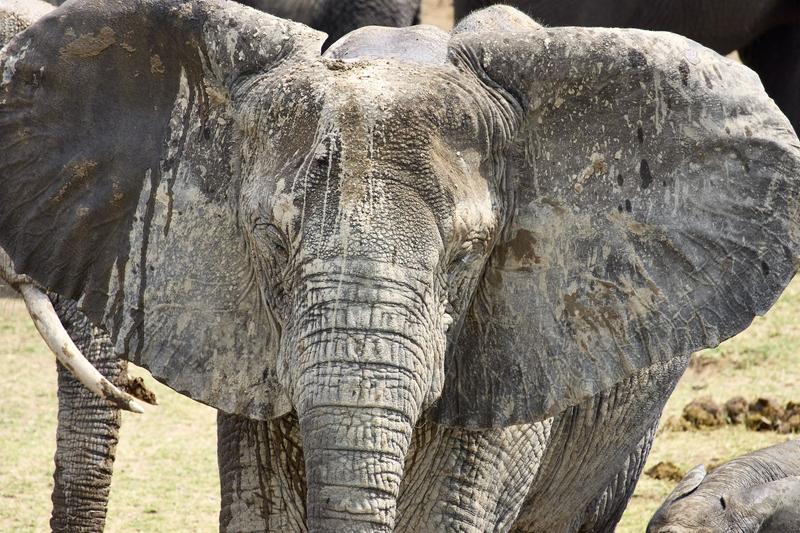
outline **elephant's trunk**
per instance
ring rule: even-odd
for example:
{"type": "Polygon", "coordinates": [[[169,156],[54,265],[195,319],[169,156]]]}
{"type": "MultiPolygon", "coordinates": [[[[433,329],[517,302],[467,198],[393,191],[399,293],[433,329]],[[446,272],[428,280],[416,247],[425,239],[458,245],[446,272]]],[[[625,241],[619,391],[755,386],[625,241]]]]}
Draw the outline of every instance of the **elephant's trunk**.
{"type": "Polygon", "coordinates": [[[396,501],[402,476],[404,460],[411,437],[412,426],[408,414],[384,407],[365,408],[361,407],[328,405],[323,403],[301,416],[300,427],[304,440],[308,494],[307,518],[310,531],[332,531],[365,532],[392,531],[395,523],[396,501]]]}
{"type": "Polygon", "coordinates": [[[414,290],[410,281],[397,282],[386,279],[364,285],[363,279],[350,291],[342,291],[342,280],[322,285],[328,287],[312,294],[298,345],[304,351],[294,383],[294,396],[304,448],[308,489],[307,519],[310,531],[392,531],[395,522],[396,502],[412,431],[432,387],[436,385],[437,365],[443,344],[437,345],[436,326],[429,290],[414,290]]]}

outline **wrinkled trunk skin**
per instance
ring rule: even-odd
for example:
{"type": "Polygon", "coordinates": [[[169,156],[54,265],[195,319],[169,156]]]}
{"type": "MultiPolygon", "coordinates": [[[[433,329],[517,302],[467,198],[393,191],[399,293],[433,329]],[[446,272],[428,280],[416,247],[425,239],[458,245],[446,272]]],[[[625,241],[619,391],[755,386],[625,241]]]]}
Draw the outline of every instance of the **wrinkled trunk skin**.
{"type": "MultiPolygon", "coordinates": [[[[89,391],[58,362],[58,397],[59,405],[53,493],[52,497],[53,507],[50,525],[53,532],[98,532],[104,529],[108,498],[120,425],[120,412],[89,391]]],[[[74,302],[50,296],[59,317],[77,346],[106,378],[118,385],[127,377],[125,362],[116,357],[108,335],[90,324],[85,316],[79,312],[74,302]]]]}
{"type": "Polygon", "coordinates": [[[300,425],[307,451],[306,464],[308,483],[308,522],[310,531],[344,531],[351,532],[392,531],[394,527],[397,498],[412,427],[406,414],[383,408],[368,409],[344,406],[338,407],[332,402],[321,400],[318,405],[304,413],[300,425]]]}
{"type": "Polygon", "coordinates": [[[438,364],[434,356],[444,348],[434,343],[431,297],[411,281],[400,282],[384,278],[374,283],[365,282],[363,278],[354,283],[349,278],[305,283],[312,290],[301,300],[308,307],[296,315],[302,319],[294,329],[294,345],[302,351],[292,377],[294,406],[297,410],[305,457],[308,496],[307,518],[309,531],[371,532],[392,531],[395,525],[397,498],[413,427],[419,416],[438,364]]]}
{"type": "Polygon", "coordinates": [[[258,421],[219,412],[217,417],[218,435],[218,460],[221,492],[220,529],[221,533],[296,532],[301,533],[306,531],[306,489],[304,460],[296,416],[292,413],[270,421],[258,421]]]}

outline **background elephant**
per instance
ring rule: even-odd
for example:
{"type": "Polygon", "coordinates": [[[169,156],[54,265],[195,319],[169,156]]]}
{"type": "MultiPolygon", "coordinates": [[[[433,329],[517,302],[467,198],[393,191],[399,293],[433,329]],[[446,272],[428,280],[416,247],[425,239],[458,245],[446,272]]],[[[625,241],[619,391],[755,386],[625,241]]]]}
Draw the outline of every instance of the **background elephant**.
{"type": "Polygon", "coordinates": [[[431,28],[357,30],[319,56],[324,34],[229,2],[72,1],[18,36],[4,51],[0,123],[0,240],[17,270],[64,297],[79,301],[88,318],[109,330],[116,349],[177,390],[233,415],[264,421],[220,426],[223,486],[235,487],[221,516],[223,529],[346,531],[433,530],[605,531],[613,528],[639,474],[660,412],[692,351],[732,336],[769,308],[795,271],[798,254],[799,140],[750,71],[680,37],[629,30],[543,29],[517,11],[497,7],[465,19],[451,35],[431,28]]]}
{"type": "Polygon", "coordinates": [[[703,465],[696,466],[680,482],[652,518],[647,529],[647,533],[678,533],[694,531],[735,531],[745,533],[781,533],[800,530],[800,441],[795,440],[765,448],[737,458],[719,466],[707,474],[703,465]]]}
{"type": "Polygon", "coordinates": [[[243,4],[280,17],[300,22],[328,34],[323,49],[327,47],[349,32],[364,26],[404,27],[419,23],[420,5],[422,0],[238,0],[243,4]]]}
{"type": "MultiPolygon", "coordinates": [[[[328,37],[323,45],[323,50],[351,31],[366,26],[404,27],[419,23],[421,0],[235,0],[240,3],[277,16],[305,24],[320,31],[327,33],[328,37]]],[[[49,0],[52,5],[62,5],[66,0],[49,0]]]]}
{"type": "MultiPolygon", "coordinates": [[[[56,532],[102,531],[104,527],[111,479],[120,424],[119,408],[92,393],[61,364],[57,362],[58,380],[58,419],[53,492],[52,497],[53,506],[50,527],[56,532]]],[[[127,362],[116,356],[107,333],[89,323],[87,318],[79,311],[75,302],[50,293],[52,304],[68,334],[93,366],[111,382],[154,404],[155,397],[144,388],[140,381],[132,380],[127,373],[127,362]]],[[[48,4],[37,0],[0,0],[0,49],[14,36],[53,8],[48,4]]],[[[0,283],[11,276],[4,254],[0,250],[0,283]]]]}
{"type": "Polygon", "coordinates": [[[795,131],[800,131],[800,39],[800,4],[792,0],[751,1],[747,0],[688,0],[652,2],[640,0],[510,0],[499,2],[495,0],[454,0],[456,21],[473,11],[497,3],[513,5],[541,23],[550,26],[582,26],[625,27],[674,32],[688,37],[723,54],[738,50],[742,62],[757,72],[765,86],[766,90],[792,122],[795,131]]]}

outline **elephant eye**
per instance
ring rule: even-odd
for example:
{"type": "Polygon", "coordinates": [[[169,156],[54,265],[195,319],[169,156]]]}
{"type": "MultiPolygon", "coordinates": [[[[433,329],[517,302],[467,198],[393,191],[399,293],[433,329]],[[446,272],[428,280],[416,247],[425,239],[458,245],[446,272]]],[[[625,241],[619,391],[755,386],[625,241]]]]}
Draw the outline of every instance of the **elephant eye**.
{"type": "Polygon", "coordinates": [[[725,510],[727,506],[726,501],[724,496],[720,496],[720,498],[719,498],[722,509],[725,510]]]}
{"type": "Polygon", "coordinates": [[[283,233],[274,224],[260,220],[256,220],[253,226],[254,234],[260,246],[264,252],[270,255],[270,260],[281,263],[285,263],[288,259],[288,251],[287,240],[283,233]]]}
{"type": "Polygon", "coordinates": [[[457,263],[467,264],[484,256],[486,248],[486,242],[482,239],[471,239],[473,240],[468,240],[463,243],[460,250],[456,253],[452,263],[459,264],[457,263]]]}

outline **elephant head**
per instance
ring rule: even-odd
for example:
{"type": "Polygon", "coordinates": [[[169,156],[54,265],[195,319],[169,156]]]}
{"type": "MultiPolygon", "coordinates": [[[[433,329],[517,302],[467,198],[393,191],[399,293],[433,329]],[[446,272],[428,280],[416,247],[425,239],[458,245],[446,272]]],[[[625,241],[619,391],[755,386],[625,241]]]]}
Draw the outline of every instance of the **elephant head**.
{"type": "Polygon", "coordinates": [[[676,533],[730,531],[738,531],[750,533],[777,533],[797,531],[800,526],[800,441],[789,441],[741,456],[718,467],[708,475],[702,465],[695,467],[680,482],[653,516],[647,528],[647,533],[676,533]]]}
{"type": "Polygon", "coordinates": [[[423,415],[441,424],[484,429],[540,420],[611,387],[644,367],[717,343],[741,330],[772,304],[795,271],[798,243],[797,199],[800,146],[790,127],[750,71],[678,36],[625,30],[543,29],[509,7],[478,12],[450,35],[434,29],[360,29],[319,55],[324,34],[232,3],[211,1],[87,0],[67,3],[15,39],[0,57],[0,246],[8,251],[16,269],[47,288],[79,301],[90,319],[107,327],[120,352],[173,388],[223,411],[264,419],[296,410],[303,442],[308,489],[307,519],[311,530],[391,530],[395,521],[396,499],[412,430],[423,415]]]}

